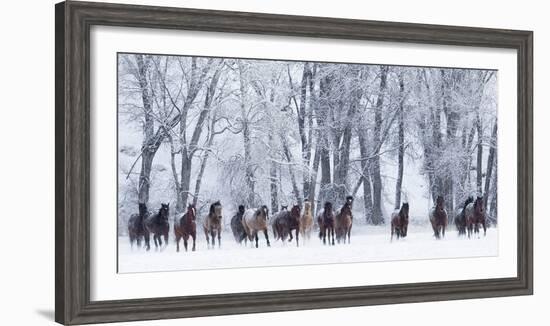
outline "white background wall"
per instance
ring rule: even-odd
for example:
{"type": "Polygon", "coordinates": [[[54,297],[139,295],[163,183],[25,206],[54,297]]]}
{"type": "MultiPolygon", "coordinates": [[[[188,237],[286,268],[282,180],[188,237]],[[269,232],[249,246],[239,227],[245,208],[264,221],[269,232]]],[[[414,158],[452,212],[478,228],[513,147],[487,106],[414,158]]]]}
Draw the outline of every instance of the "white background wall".
{"type": "MultiPolygon", "coordinates": [[[[44,325],[53,323],[54,275],[54,1],[7,1],[0,11],[0,57],[0,193],[1,212],[0,259],[0,325],[44,325]],[[20,234],[11,234],[5,231],[11,225],[22,225],[24,232],[20,234]]],[[[435,0],[397,1],[362,1],[342,0],[334,1],[296,0],[258,1],[250,0],[140,1],[135,0],[127,2],[201,8],[396,21],[534,30],[535,37],[535,296],[519,297],[323,310],[231,316],[137,323],[131,325],[178,325],[191,322],[195,325],[243,324],[278,325],[311,324],[366,325],[388,324],[457,325],[505,324],[547,325],[547,303],[550,298],[550,264],[545,251],[550,247],[549,235],[544,231],[550,227],[549,216],[543,214],[547,192],[549,155],[544,144],[550,133],[547,123],[550,115],[546,105],[550,51],[550,25],[544,1],[482,1],[465,0],[448,2],[435,0]]]]}

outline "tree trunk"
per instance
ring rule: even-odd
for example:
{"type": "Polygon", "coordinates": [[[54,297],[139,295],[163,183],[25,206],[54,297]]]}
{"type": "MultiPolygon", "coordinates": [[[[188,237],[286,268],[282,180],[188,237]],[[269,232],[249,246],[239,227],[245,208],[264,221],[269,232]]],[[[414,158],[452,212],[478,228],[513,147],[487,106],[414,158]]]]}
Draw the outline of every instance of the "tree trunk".
{"type": "Polygon", "coordinates": [[[148,205],[150,188],[150,179],[152,164],[155,155],[158,148],[154,142],[154,123],[153,110],[149,84],[148,79],[148,75],[150,63],[150,56],[137,55],[136,60],[138,68],[138,80],[140,87],[144,113],[144,139],[141,151],[141,168],[138,189],[138,204],[148,205]]]}
{"type": "Polygon", "coordinates": [[[401,203],[401,197],[403,177],[404,167],[405,140],[404,137],[404,104],[405,100],[404,83],[402,72],[399,75],[400,103],[399,102],[398,124],[398,172],[396,184],[395,203],[394,208],[399,210],[401,203]]]}
{"type": "Polygon", "coordinates": [[[484,207],[487,207],[488,200],[491,181],[492,174],[496,151],[497,141],[497,122],[496,119],[493,128],[491,137],[491,141],[487,165],[486,172],[484,192],[483,197],[484,195],[484,207]]]}
{"type": "Polygon", "coordinates": [[[364,205],[366,224],[372,224],[372,213],[373,209],[372,196],[372,192],[370,178],[370,172],[368,167],[369,161],[367,158],[369,154],[368,151],[367,142],[366,131],[362,130],[358,130],[359,138],[360,154],[362,158],[361,163],[361,171],[363,172],[360,177],[362,180],[364,205]]]}
{"type": "Polygon", "coordinates": [[[483,151],[482,140],[483,142],[482,125],[481,118],[479,114],[479,107],[478,112],[476,120],[477,136],[478,136],[477,140],[477,148],[476,171],[476,181],[477,191],[478,195],[482,196],[482,187],[483,173],[482,169],[483,151]]]}
{"type": "MultiPolygon", "coordinates": [[[[373,212],[372,221],[374,225],[384,224],[384,219],[382,213],[382,184],[380,166],[380,156],[376,155],[372,160],[371,168],[372,166],[373,196],[373,212]]],[[[386,83],[388,68],[387,66],[380,66],[380,80],[379,93],[376,104],[375,112],[373,141],[378,144],[381,143],[382,115],[382,108],[384,103],[384,99],[386,87],[386,83]]]]}
{"type": "Polygon", "coordinates": [[[321,177],[319,195],[320,202],[324,202],[330,200],[329,196],[331,181],[331,168],[329,146],[328,131],[327,124],[329,108],[330,90],[332,82],[332,78],[330,75],[323,78],[320,83],[320,89],[319,108],[317,118],[319,129],[319,138],[317,150],[319,150],[321,170],[321,177]]]}
{"type": "Polygon", "coordinates": [[[291,182],[294,195],[296,199],[297,203],[301,208],[302,204],[302,200],[299,189],[298,188],[295,174],[293,166],[293,161],[291,153],[284,135],[281,135],[281,141],[283,145],[283,151],[286,159],[289,164],[288,165],[291,182]]]}

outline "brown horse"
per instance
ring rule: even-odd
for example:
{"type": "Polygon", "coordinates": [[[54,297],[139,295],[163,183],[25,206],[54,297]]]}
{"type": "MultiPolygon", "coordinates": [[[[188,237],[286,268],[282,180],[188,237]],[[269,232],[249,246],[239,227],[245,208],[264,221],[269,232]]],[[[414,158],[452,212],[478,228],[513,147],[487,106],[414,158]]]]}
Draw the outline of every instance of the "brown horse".
{"type": "Polygon", "coordinates": [[[468,237],[472,237],[471,236],[474,231],[477,235],[479,232],[479,226],[481,225],[484,230],[484,235],[486,235],[486,227],[487,229],[486,222],[485,211],[483,201],[483,197],[478,196],[473,204],[471,203],[466,207],[465,212],[466,226],[468,234],[468,237]]]}
{"type": "Polygon", "coordinates": [[[441,237],[445,237],[445,230],[447,226],[448,222],[447,211],[446,213],[444,199],[442,196],[438,196],[436,200],[436,206],[431,209],[429,217],[436,239],[440,239],[441,237]]]}
{"type": "Polygon", "coordinates": [[[352,211],[353,196],[348,196],[343,206],[337,214],[335,218],[335,227],[336,239],[339,244],[342,240],[345,244],[347,235],[347,242],[350,243],[350,237],[353,220],[352,211]]]}
{"type": "Polygon", "coordinates": [[[295,230],[296,236],[296,243],[298,247],[299,245],[300,216],[300,206],[294,205],[290,211],[286,210],[279,212],[274,218],[273,227],[273,231],[275,240],[280,239],[285,242],[287,235],[290,237],[289,242],[292,242],[293,238],[292,231],[295,230]]]}
{"type": "Polygon", "coordinates": [[[144,225],[144,221],[149,215],[146,205],[142,203],[138,203],[140,213],[134,214],[133,213],[128,221],[128,233],[132,249],[135,241],[139,249],[141,247],[141,243],[142,239],[146,239],[147,244],[149,241],[149,234],[146,230],[144,225]]]}
{"type": "Polygon", "coordinates": [[[177,250],[178,253],[180,249],[179,242],[183,237],[183,240],[185,251],[187,251],[188,245],[188,240],[190,236],[193,241],[192,251],[196,251],[196,210],[194,204],[189,204],[186,212],[180,219],[178,223],[174,223],[174,231],[176,240],[177,250]]]}
{"type": "Polygon", "coordinates": [[[313,227],[313,217],[311,207],[311,203],[307,200],[305,200],[304,205],[304,211],[300,219],[300,232],[303,239],[307,238],[309,241],[313,227]]]}
{"type": "Polygon", "coordinates": [[[320,232],[319,233],[319,238],[323,240],[323,244],[327,244],[326,243],[327,236],[329,244],[335,245],[334,239],[334,235],[335,231],[334,228],[335,224],[335,220],[333,212],[332,203],[330,202],[326,202],[323,209],[318,213],[317,220],[319,227],[320,232]]]}
{"type": "Polygon", "coordinates": [[[469,196],[466,200],[459,214],[456,215],[454,222],[457,229],[458,233],[459,236],[464,235],[466,234],[467,226],[466,215],[466,211],[469,204],[474,202],[473,196],[469,196]]]}
{"type": "MultiPolygon", "coordinates": [[[[145,220],[145,227],[146,231],[152,234],[156,249],[162,248],[162,243],[161,236],[164,236],[165,244],[166,245],[168,244],[169,226],[168,218],[169,216],[169,204],[162,203],[158,213],[152,216],[145,220]]],[[[150,247],[148,236],[145,239],[147,249],[149,251],[150,247]]]]}
{"type": "Polygon", "coordinates": [[[403,203],[400,210],[394,211],[391,216],[391,240],[393,240],[394,232],[398,240],[401,237],[406,237],[407,235],[409,219],[409,203],[403,203]]]}
{"type": "Polygon", "coordinates": [[[209,212],[203,222],[203,228],[206,238],[208,248],[215,248],[215,239],[217,236],[218,242],[218,247],[221,247],[221,241],[222,219],[222,207],[221,202],[217,201],[210,206],[209,212]],[[209,240],[211,236],[211,241],[209,240]]]}
{"type": "Polygon", "coordinates": [[[261,231],[263,232],[268,246],[269,248],[270,244],[268,234],[268,207],[264,205],[257,209],[249,209],[244,212],[242,220],[242,224],[245,231],[248,237],[251,242],[255,239],[255,247],[258,248],[258,232],[261,231]]]}

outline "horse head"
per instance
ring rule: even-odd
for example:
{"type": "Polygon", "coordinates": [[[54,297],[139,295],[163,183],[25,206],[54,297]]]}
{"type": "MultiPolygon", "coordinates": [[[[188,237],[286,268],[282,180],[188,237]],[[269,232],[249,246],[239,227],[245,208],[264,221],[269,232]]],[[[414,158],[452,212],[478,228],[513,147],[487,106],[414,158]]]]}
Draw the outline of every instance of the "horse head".
{"type": "Polygon", "coordinates": [[[401,211],[402,218],[407,219],[408,219],[409,215],[409,206],[408,202],[406,202],[402,204],[401,211]]]}
{"type": "Polygon", "coordinates": [[[222,215],[222,206],[219,200],[210,205],[209,216],[211,217],[215,217],[219,219],[221,219],[222,215]]]}
{"type": "Polygon", "coordinates": [[[160,208],[159,211],[158,215],[160,219],[167,221],[168,220],[169,212],[169,202],[168,204],[162,203],[160,208]]]}
{"type": "Polygon", "coordinates": [[[281,205],[281,211],[289,210],[288,209],[288,205],[281,205]]]}
{"type": "Polygon", "coordinates": [[[477,214],[482,214],[484,213],[484,209],[483,198],[482,196],[478,196],[476,200],[475,201],[474,206],[474,210],[475,210],[477,214]]]}
{"type": "Polygon", "coordinates": [[[438,196],[436,199],[436,208],[438,211],[442,211],[444,208],[445,202],[443,197],[442,196],[438,196]]]}
{"type": "Polygon", "coordinates": [[[304,213],[309,213],[311,210],[311,204],[307,198],[304,202],[304,213]]]}
{"type": "Polygon", "coordinates": [[[330,202],[326,202],[324,206],[324,213],[323,217],[324,221],[326,221],[334,218],[333,211],[332,203],[330,202]]]}
{"type": "Polygon", "coordinates": [[[243,205],[239,205],[238,208],[238,213],[242,215],[243,213],[244,215],[245,210],[245,206],[243,205]]]}
{"type": "Polygon", "coordinates": [[[353,201],[354,200],[353,196],[347,196],[346,199],[346,203],[350,205],[350,209],[352,207],[353,201]]]}
{"type": "Polygon", "coordinates": [[[290,215],[294,220],[299,220],[300,216],[300,206],[298,205],[294,205],[291,210],[290,215]]]}
{"type": "Polygon", "coordinates": [[[265,205],[264,205],[260,208],[261,214],[263,219],[267,221],[268,219],[269,211],[267,206],[265,205]]]}
{"type": "Polygon", "coordinates": [[[404,202],[406,203],[403,203],[399,214],[401,227],[401,236],[405,237],[407,234],[408,225],[409,217],[409,206],[408,202],[404,202]]]}

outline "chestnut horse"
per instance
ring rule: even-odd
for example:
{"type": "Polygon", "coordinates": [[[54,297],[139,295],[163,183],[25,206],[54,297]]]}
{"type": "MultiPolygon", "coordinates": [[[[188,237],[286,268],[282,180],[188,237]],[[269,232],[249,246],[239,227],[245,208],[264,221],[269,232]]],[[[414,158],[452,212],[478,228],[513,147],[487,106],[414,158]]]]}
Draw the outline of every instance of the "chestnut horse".
{"type": "Polygon", "coordinates": [[[232,232],[234,236],[236,242],[240,244],[243,240],[246,242],[247,235],[245,231],[242,223],[242,219],[245,211],[245,209],[244,205],[239,205],[238,208],[238,212],[232,218],[230,224],[232,232]]]}
{"type": "Polygon", "coordinates": [[[335,228],[336,238],[337,242],[343,241],[343,243],[346,243],[346,235],[347,237],[347,242],[350,243],[350,237],[353,220],[352,211],[353,196],[348,196],[343,206],[340,210],[336,215],[335,220],[335,228]]]}
{"type": "Polygon", "coordinates": [[[472,232],[479,233],[479,229],[480,223],[484,230],[484,235],[486,235],[486,222],[485,211],[483,201],[483,196],[478,196],[473,204],[471,203],[467,206],[465,212],[466,226],[469,238],[472,234],[472,232]]]}
{"type": "Polygon", "coordinates": [[[403,203],[400,210],[394,211],[391,216],[391,240],[393,240],[394,232],[398,240],[401,237],[406,237],[407,235],[409,219],[409,203],[403,203]]]}
{"type": "Polygon", "coordinates": [[[448,224],[448,220],[447,213],[445,209],[445,202],[443,196],[438,196],[436,200],[436,206],[431,209],[429,217],[436,239],[440,239],[441,237],[445,237],[445,230],[448,224]]]}
{"type": "Polygon", "coordinates": [[[242,224],[245,231],[251,243],[254,238],[255,240],[255,247],[258,248],[258,232],[261,231],[263,232],[268,246],[269,248],[270,244],[268,234],[268,207],[264,205],[257,209],[249,209],[244,212],[242,220],[242,224]]]}
{"type": "Polygon", "coordinates": [[[144,221],[149,215],[146,205],[142,203],[138,203],[140,213],[134,214],[133,213],[128,221],[128,233],[132,249],[135,241],[139,249],[141,247],[141,242],[144,238],[148,244],[149,240],[149,234],[145,228],[144,221]]]}
{"type": "Polygon", "coordinates": [[[332,203],[330,202],[326,202],[323,209],[319,212],[317,216],[317,220],[319,227],[319,238],[322,239],[324,245],[326,243],[327,236],[328,238],[329,246],[330,244],[334,245],[334,235],[335,231],[334,228],[335,224],[335,220],[333,212],[332,203]]]}
{"type": "Polygon", "coordinates": [[[469,196],[466,200],[460,212],[455,218],[455,225],[457,229],[458,233],[459,236],[467,234],[466,233],[467,226],[466,217],[466,209],[469,204],[474,202],[473,196],[469,196]]]}
{"type": "Polygon", "coordinates": [[[300,219],[300,232],[303,239],[307,238],[309,241],[313,227],[313,219],[311,207],[311,203],[306,199],[304,203],[304,210],[303,214],[300,219]]]}
{"type": "Polygon", "coordinates": [[[203,228],[206,238],[208,248],[215,248],[215,239],[217,236],[218,242],[218,247],[221,247],[221,241],[222,219],[222,207],[221,202],[217,201],[210,205],[209,213],[203,221],[203,228]],[[211,241],[209,240],[211,236],[211,241]]]}
{"type": "MultiPolygon", "coordinates": [[[[166,245],[168,244],[169,226],[168,218],[169,214],[169,204],[162,203],[158,213],[152,216],[145,220],[145,227],[146,231],[152,234],[156,249],[162,248],[162,243],[161,236],[164,236],[165,244],[166,245]]],[[[145,239],[147,250],[150,250],[149,238],[147,235],[145,239]]]]}
{"type": "Polygon", "coordinates": [[[188,240],[190,236],[193,241],[192,251],[196,251],[196,209],[194,205],[190,204],[187,209],[187,212],[180,218],[179,222],[174,222],[174,231],[176,240],[177,250],[178,253],[180,249],[179,242],[183,237],[183,243],[186,252],[188,248],[188,240]]]}
{"type": "Polygon", "coordinates": [[[288,234],[289,238],[290,236],[289,242],[292,242],[293,238],[292,231],[295,230],[296,236],[296,243],[298,247],[299,245],[300,216],[300,206],[294,205],[290,211],[286,210],[280,212],[274,217],[273,228],[273,232],[275,240],[280,239],[284,242],[288,234]]]}

